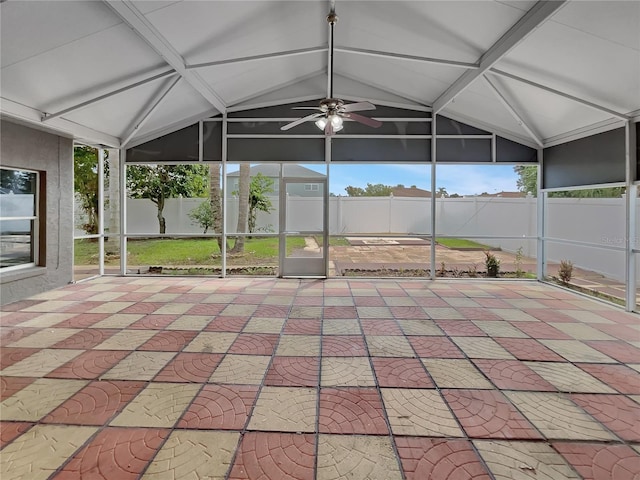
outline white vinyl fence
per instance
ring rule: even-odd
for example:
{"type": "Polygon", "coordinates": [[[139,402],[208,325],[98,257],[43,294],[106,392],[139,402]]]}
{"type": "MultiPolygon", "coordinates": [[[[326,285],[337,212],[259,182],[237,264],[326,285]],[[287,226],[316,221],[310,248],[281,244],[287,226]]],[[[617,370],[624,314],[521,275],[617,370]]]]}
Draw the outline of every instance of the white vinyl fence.
{"type": "MultiPolygon", "coordinates": [[[[577,266],[600,273],[618,280],[624,280],[625,255],[623,251],[612,250],[608,247],[624,247],[625,231],[625,214],[624,199],[548,198],[546,237],[579,242],[585,245],[571,245],[551,241],[547,242],[547,261],[570,260],[577,266]]],[[[536,257],[536,242],[522,237],[537,237],[536,198],[466,197],[464,198],[436,198],[437,236],[488,237],[518,237],[510,239],[477,238],[477,241],[513,252],[522,246],[524,256],[536,257]]],[[[431,215],[431,199],[394,197],[329,197],[329,232],[333,235],[365,234],[378,235],[430,235],[431,215]]],[[[203,229],[191,222],[188,213],[206,199],[187,199],[178,198],[167,200],[164,212],[168,234],[178,233],[201,234],[203,229]]],[[[127,234],[158,234],[157,207],[149,200],[127,199],[127,234]]],[[[291,197],[289,201],[289,230],[317,230],[321,209],[321,198],[291,197]]],[[[268,214],[258,212],[258,231],[277,233],[279,228],[278,197],[272,197],[273,211],[268,214]]],[[[237,231],[237,199],[231,199],[227,206],[227,227],[229,235],[237,231]]]]}

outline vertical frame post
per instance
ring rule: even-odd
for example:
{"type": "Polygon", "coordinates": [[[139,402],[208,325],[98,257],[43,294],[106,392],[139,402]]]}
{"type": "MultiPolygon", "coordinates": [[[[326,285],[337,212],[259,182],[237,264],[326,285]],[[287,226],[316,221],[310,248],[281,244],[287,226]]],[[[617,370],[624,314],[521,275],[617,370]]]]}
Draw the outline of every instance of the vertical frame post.
{"type": "Polygon", "coordinates": [[[436,195],[436,169],[437,141],[436,139],[437,135],[436,120],[437,114],[433,113],[431,124],[431,206],[431,231],[430,266],[430,276],[433,281],[436,277],[436,195]]]}
{"type": "Polygon", "coordinates": [[[637,187],[634,183],[636,179],[637,170],[636,147],[636,137],[635,124],[631,121],[627,121],[625,127],[625,151],[626,173],[626,193],[625,197],[626,223],[625,255],[626,265],[625,280],[626,278],[626,294],[625,309],[628,311],[635,311],[637,306],[636,297],[636,254],[634,250],[636,246],[636,219],[637,187]]]}
{"type": "Polygon", "coordinates": [[[323,250],[325,258],[325,277],[329,278],[330,268],[329,269],[330,262],[329,231],[329,221],[330,217],[329,206],[330,208],[329,199],[330,173],[330,168],[332,153],[332,148],[331,137],[327,136],[325,139],[325,154],[326,176],[324,196],[323,200],[324,204],[324,213],[323,250]]]}
{"type": "Polygon", "coordinates": [[[543,184],[543,178],[544,158],[543,149],[537,149],[538,164],[537,187],[536,203],[537,213],[537,248],[536,269],[538,281],[544,281],[547,275],[547,264],[545,256],[546,218],[546,193],[542,192],[543,184]]]}
{"type": "Polygon", "coordinates": [[[227,113],[225,112],[222,119],[222,173],[221,171],[222,179],[222,225],[221,268],[221,277],[226,278],[226,256],[227,234],[227,229],[226,225],[227,219],[227,151],[228,153],[227,138],[228,125],[227,118],[227,113]]]}
{"type": "Polygon", "coordinates": [[[126,192],[127,188],[126,181],[126,149],[121,148],[119,157],[120,167],[120,179],[119,177],[120,185],[120,256],[121,260],[120,267],[122,276],[126,275],[127,267],[127,253],[126,220],[127,208],[126,199],[127,197],[126,192]]]}
{"type": "Polygon", "coordinates": [[[99,272],[100,277],[104,275],[105,249],[104,239],[105,241],[104,228],[104,180],[105,176],[104,159],[104,148],[98,148],[98,232],[99,236],[98,243],[99,249],[98,256],[99,272]]]}

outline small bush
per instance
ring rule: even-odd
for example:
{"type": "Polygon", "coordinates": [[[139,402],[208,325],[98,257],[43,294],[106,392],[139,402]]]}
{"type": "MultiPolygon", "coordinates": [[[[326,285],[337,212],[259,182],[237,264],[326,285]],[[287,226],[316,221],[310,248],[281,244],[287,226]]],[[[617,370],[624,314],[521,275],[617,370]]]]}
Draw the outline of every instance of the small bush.
{"type": "Polygon", "coordinates": [[[471,265],[470,265],[468,270],[467,272],[469,277],[471,278],[475,278],[478,276],[477,269],[477,265],[475,264],[471,265]]]}
{"type": "Polygon", "coordinates": [[[437,276],[443,277],[447,275],[447,272],[445,262],[441,262],[440,269],[436,271],[437,276]]]}
{"type": "Polygon", "coordinates": [[[496,258],[496,256],[489,251],[485,251],[485,263],[487,275],[489,277],[497,277],[500,271],[500,260],[496,258]]]}
{"type": "Polygon", "coordinates": [[[560,268],[558,274],[559,279],[562,284],[567,285],[570,281],[572,277],[573,265],[571,261],[567,260],[561,260],[560,264],[560,268]]]}
{"type": "Polygon", "coordinates": [[[523,277],[525,273],[522,269],[522,264],[524,255],[523,254],[523,248],[521,245],[516,251],[514,262],[516,269],[516,277],[519,278],[523,277]]]}

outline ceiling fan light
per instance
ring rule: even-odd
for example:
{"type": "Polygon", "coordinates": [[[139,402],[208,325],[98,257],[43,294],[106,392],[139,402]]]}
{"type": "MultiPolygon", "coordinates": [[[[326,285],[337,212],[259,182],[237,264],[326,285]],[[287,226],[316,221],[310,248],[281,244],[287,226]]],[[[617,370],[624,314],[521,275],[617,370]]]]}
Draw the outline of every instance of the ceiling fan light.
{"type": "Polygon", "coordinates": [[[337,131],[343,128],[343,121],[342,117],[336,114],[334,114],[329,117],[333,127],[334,131],[337,131]]]}
{"type": "Polygon", "coordinates": [[[322,117],[316,121],[315,124],[320,130],[324,130],[328,122],[328,120],[326,117],[322,117]]]}
{"type": "Polygon", "coordinates": [[[338,126],[337,127],[333,127],[333,131],[336,132],[341,131],[343,128],[342,121],[341,124],[338,126]]]}

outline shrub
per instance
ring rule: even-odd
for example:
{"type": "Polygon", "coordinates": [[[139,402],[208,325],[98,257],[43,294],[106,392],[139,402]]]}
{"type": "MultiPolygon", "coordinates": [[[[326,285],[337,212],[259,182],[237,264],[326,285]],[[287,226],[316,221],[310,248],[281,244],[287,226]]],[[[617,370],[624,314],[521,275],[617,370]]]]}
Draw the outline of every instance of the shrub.
{"type": "Polygon", "coordinates": [[[525,272],[522,269],[522,263],[524,255],[523,254],[523,248],[521,245],[516,251],[514,262],[516,269],[516,277],[519,278],[523,277],[525,272]]]}
{"type": "Polygon", "coordinates": [[[476,278],[477,276],[477,265],[475,264],[471,265],[470,265],[467,273],[470,278],[476,278]]]}
{"type": "Polygon", "coordinates": [[[487,275],[489,277],[497,277],[500,271],[500,260],[496,258],[496,256],[489,251],[485,251],[485,263],[487,275]]]}
{"type": "Polygon", "coordinates": [[[567,260],[561,260],[558,275],[559,279],[562,284],[567,285],[570,281],[572,277],[573,265],[571,261],[567,260]]]}

